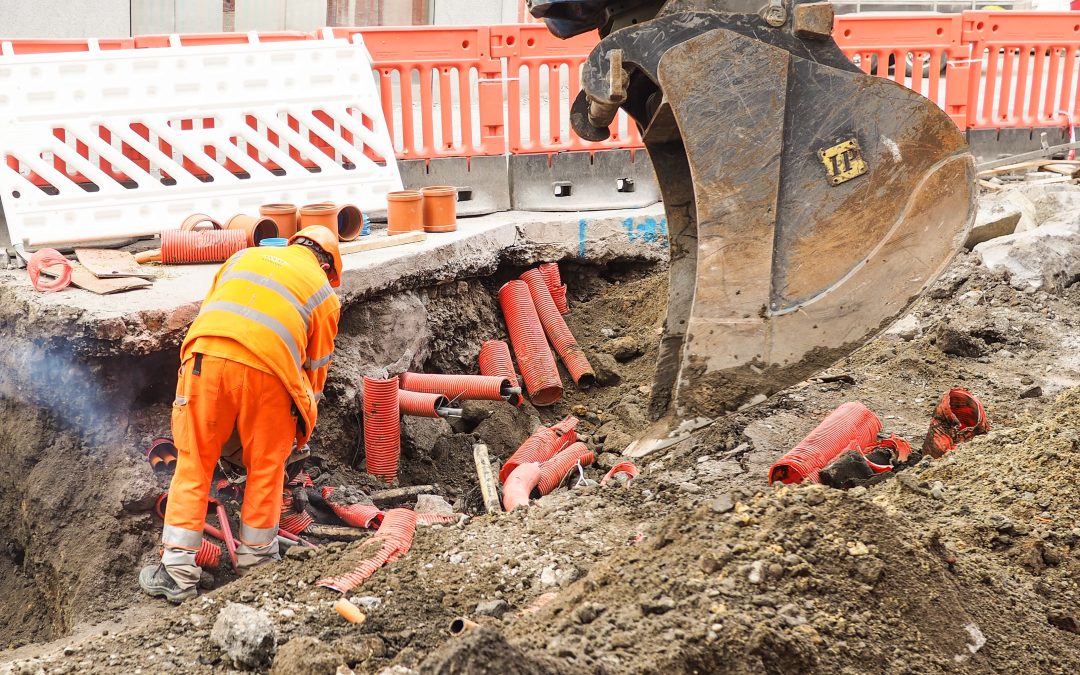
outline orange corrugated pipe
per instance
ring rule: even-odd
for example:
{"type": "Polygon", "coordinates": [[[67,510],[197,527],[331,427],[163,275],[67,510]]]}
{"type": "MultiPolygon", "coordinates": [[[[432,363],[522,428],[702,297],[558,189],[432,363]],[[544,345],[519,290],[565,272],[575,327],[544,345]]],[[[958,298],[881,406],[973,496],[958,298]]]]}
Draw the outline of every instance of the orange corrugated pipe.
{"type": "Polygon", "coordinates": [[[555,360],[550,348],[528,286],[523,280],[511,280],[499,290],[500,305],[505,319],[516,359],[532,403],[537,406],[552,405],[562,397],[562,385],[555,360]]]}
{"type": "Polygon", "coordinates": [[[561,315],[565,315],[569,313],[569,309],[567,301],[567,287],[561,283],[560,271],[557,263],[544,263],[538,267],[545,280],[547,286],[554,302],[561,315]]]}
{"type": "Polygon", "coordinates": [[[609,481],[613,479],[619,474],[627,476],[626,484],[629,485],[630,482],[639,475],[640,471],[632,462],[627,461],[615,464],[601,480],[600,485],[605,486],[609,481]]]}
{"type": "Polygon", "coordinates": [[[562,450],[553,457],[542,464],[540,468],[540,476],[536,488],[540,495],[545,495],[557,488],[567,474],[579,463],[583,466],[590,465],[595,459],[594,454],[582,442],[576,442],[562,450]]]}
{"type": "Polygon", "coordinates": [[[419,392],[402,389],[399,393],[399,407],[402,415],[426,417],[434,418],[444,416],[439,411],[449,409],[449,401],[443,394],[419,392]]]}
{"type": "Polygon", "coordinates": [[[569,416],[551,427],[540,427],[522,443],[500,469],[499,478],[501,482],[505,482],[510,474],[518,465],[531,462],[544,462],[552,457],[563,448],[575,442],[577,438],[575,429],[579,420],[575,417],[569,416]]]}
{"type": "Polygon", "coordinates": [[[519,465],[508,476],[503,487],[503,509],[508,512],[519,506],[528,506],[530,495],[540,479],[541,474],[540,463],[536,462],[528,462],[519,465]]]}
{"type": "Polygon", "coordinates": [[[787,484],[805,481],[820,482],[818,473],[854,443],[860,451],[868,451],[875,443],[882,426],[880,418],[858,401],[844,403],[831,413],[807,436],[795,447],[773,464],[769,471],[768,480],[770,484],[777,481],[787,484]]]}
{"type": "Polygon", "coordinates": [[[322,490],[322,495],[337,517],[350,526],[360,528],[378,527],[385,515],[380,509],[372,504],[364,504],[360,503],[350,504],[336,503],[329,498],[334,491],[333,487],[325,486],[322,490]]]}
{"type": "Polygon", "coordinates": [[[527,284],[543,329],[576,384],[581,388],[589,388],[595,384],[595,375],[586,357],[556,306],[543,276],[539,270],[533,269],[524,273],[520,278],[527,284]]]}
{"type": "Polygon", "coordinates": [[[363,399],[365,463],[368,473],[379,477],[388,483],[396,479],[400,452],[400,415],[398,382],[396,378],[380,379],[363,377],[363,399]]]}
{"type": "Polygon", "coordinates": [[[381,567],[396,560],[410,550],[417,523],[417,514],[410,509],[396,508],[387,512],[379,529],[369,541],[381,541],[381,547],[372,557],[361,561],[352,571],[339,576],[320,580],[316,585],[346,593],[362,583],[381,567]]]}
{"type": "Polygon", "coordinates": [[[190,264],[222,262],[247,246],[247,234],[241,230],[198,230],[188,231],[168,230],[161,233],[161,262],[167,264],[190,264]]]}
{"type": "Polygon", "coordinates": [[[38,250],[32,255],[27,263],[27,270],[30,281],[34,289],[40,292],[52,292],[59,291],[71,284],[72,266],[69,260],[58,251],[50,248],[38,250]],[[57,265],[61,267],[59,277],[49,281],[41,279],[41,270],[57,265]]]}
{"type": "Polygon", "coordinates": [[[515,389],[508,378],[495,376],[471,375],[454,375],[405,372],[399,376],[401,388],[416,392],[439,394],[454,402],[461,400],[489,400],[500,401],[508,399],[513,393],[515,389]]]}
{"type": "MultiPolygon", "coordinates": [[[[510,381],[512,387],[521,389],[515,372],[508,345],[502,340],[490,340],[482,343],[479,355],[479,367],[482,375],[503,377],[510,381]]],[[[511,395],[508,402],[517,407],[522,405],[524,399],[520,392],[511,395]]]]}
{"type": "Polygon", "coordinates": [[[216,569],[220,566],[220,561],[222,553],[221,548],[217,545],[204,538],[202,541],[200,548],[196,554],[195,563],[198,567],[216,569]]]}

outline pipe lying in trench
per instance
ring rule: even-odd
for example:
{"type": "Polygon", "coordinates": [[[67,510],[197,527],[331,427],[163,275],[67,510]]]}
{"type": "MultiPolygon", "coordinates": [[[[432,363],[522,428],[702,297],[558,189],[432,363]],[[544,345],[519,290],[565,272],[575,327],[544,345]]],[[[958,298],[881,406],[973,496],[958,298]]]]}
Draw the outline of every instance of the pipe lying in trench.
{"type": "Polygon", "coordinates": [[[351,571],[341,575],[320,580],[317,585],[341,592],[346,593],[362,583],[384,565],[393,562],[410,550],[417,525],[417,515],[413,510],[397,508],[387,512],[382,524],[370,541],[380,542],[381,546],[372,557],[363,560],[351,571]]]}
{"type": "Polygon", "coordinates": [[[575,430],[578,425],[578,418],[572,415],[548,427],[542,427],[533,432],[514,452],[507,461],[503,462],[502,467],[499,471],[499,481],[503,483],[507,482],[507,478],[517,465],[529,462],[541,462],[551,459],[560,450],[578,440],[578,435],[575,430]]]}
{"type": "Polygon", "coordinates": [[[544,462],[552,457],[563,448],[575,442],[577,437],[575,429],[579,419],[570,415],[551,427],[540,427],[522,443],[500,468],[499,477],[500,482],[506,482],[507,478],[518,465],[530,462],[544,462]]]}
{"type": "Polygon", "coordinates": [[[449,626],[449,631],[451,635],[456,636],[472,631],[480,625],[475,622],[465,617],[458,617],[453,619],[449,626]]]}
{"type": "Polygon", "coordinates": [[[327,486],[322,488],[322,494],[327,504],[339,519],[352,527],[365,528],[378,527],[383,520],[385,515],[380,509],[372,504],[357,503],[353,504],[336,503],[329,498],[335,492],[333,487],[327,486]]]}
{"type": "Polygon", "coordinates": [[[279,528],[295,535],[299,535],[310,526],[314,523],[314,518],[306,512],[300,512],[288,516],[280,520],[279,524],[279,528]]]}
{"type": "Polygon", "coordinates": [[[967,441],[977,435],[989,432],[989,421],[985,414],[981,401],[971,393],[961,388],[951,388],[943,397],[934,412],[933,417],[923,444],[923,452],[938,459],[956,447],[959,443],[967,441]]]}
{"type": "Polygon", "coordinates": [[[460,417],[463,409],[451,407],[447,397],[439,393],[428,393],[401,389],[398,394],[400,411],[402,415],[434,418],[439,417],[460,417]]]}
{"type": "Polygon", "coordinates": [[[786,484],[799,483],[805,480],[820,482],[818,473],[855,442],[861,451],[868,451],[875,443],[882,426],[880,419],[859,401],[844,403],[831,413],[795,447],[774,463],[769,471],[768,480],[769,484],[779,481],[786,484]]]}
{"type": "Polygon", "coordinates": [[[365,461],[367,472],[387,482],[391,482],[396,478],[401,449],[399,391],[397,378],[379,379],[363,377],[363,405],[365,461]]]}
{"type": "Polygon", "coordinates": [[[481,375],[503,377],[510,381],[512,387],[518,388],[518,392],[514,393],[508,400],[510,404],[520,408],[524,399],[521,394],[518,380],[514,369],[509,347],[506,343],[500,340],[490,340],[482,343],[478,358],[481,375]]]}
{"type": "Polygon", "coordinates": [[[520,395],[520,388],[513,385],[507,377],[475,375],[455,375],[405,372],[399,376],[401,389],[420,393],[439,394],[454,402],[461,400],[481,400],[506,401],[516,394],[520,395]]]}
{"type": "Polygon", "coordinates": [[[519,465],[509,474],[504,482],[502,503],[505,511],[510,512],[516,507],[528,505],[531,493],[538,483],[541,476],[541,464],[537,462],[528,462],[519,465]]]}
{"type": "Polygon", "coordinates": [[[521,274],[521,279],[527,284],[540,321],[545,333],[576,384],[579,388],[587,389],[595,385],[595,374],[584,352],[580,347],[555,304],[545,279],[539,270],[533,269],[521,274]]]}
{"type": "Polygon", "coordinates": [[[584,443],[576,442],[562,450],[550,459],[540,465],[540,475],[535,490],[540,495],[547,495],[558,487],[569,472],[573,470],[579,463],[583,466],[589,466],[595,459],[594,453],[587,448],[584,443]]]}
{"type": "Polygon", "coordinates": [[[519,279],[508,282],[499,290],[499,300],[510,336],[514,354],[531,401],[536,406],[550,406],[561,398],[563,389],[557,366],[535,306],[528,284],[519,279]]]}
{"type": "Polygon", "coordinates": [[[622,483],[627,486],[639,475],[640,471],[633,463],[628,461],[618,463],[613,466],[603,478],[600,483],[601,487],[607,485],[610,481],[615,480],[622,483]],[[623,480],[620,481],[619,476],[624,476],[623,480]]]}
{"type": "Polygon", "coordinates": [[[567,301],[567,290],[566,286],[562,284],[559,267],[557,263],[543,263],[538,268],[545,281],[554,302],[561,315],[565,315],[569,313],[569,309],[567,301]]]}

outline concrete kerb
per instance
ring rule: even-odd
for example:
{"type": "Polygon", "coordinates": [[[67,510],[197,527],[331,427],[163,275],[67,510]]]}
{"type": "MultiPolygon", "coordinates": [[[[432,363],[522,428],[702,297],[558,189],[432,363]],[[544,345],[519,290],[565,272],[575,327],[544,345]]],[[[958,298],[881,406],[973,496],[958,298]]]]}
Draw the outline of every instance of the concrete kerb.
{"type": "MultiPolygon", "coordinates": [[[[526,264],[572,258],[597,263],[625,260],[661,262],[667,259],[666,221],[661,204],[641,209],[579,213],[505,212],[460,220],[457,232],[431,235],[424,242],[369,251],[345,256],[343,282],[338,294],[346,306],[386,292],[490,274],[503,262],[526,264]]],[[[218,265],[162,266],[152,288],[117,295],[101,296],[75,289],[53,294],[39,294],[30,287],[25,270],[0,270],[0,313],[4,318],[6,339],[61,340],[76,352],[87,356],[142,355],[176,347],[196,315],[201,301],[209,289],[218,265]]]]}

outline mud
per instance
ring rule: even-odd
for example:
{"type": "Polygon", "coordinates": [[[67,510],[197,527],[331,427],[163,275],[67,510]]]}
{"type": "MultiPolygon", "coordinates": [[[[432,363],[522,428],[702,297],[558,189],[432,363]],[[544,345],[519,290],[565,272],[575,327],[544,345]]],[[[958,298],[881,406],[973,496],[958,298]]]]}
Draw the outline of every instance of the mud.
{"type": "MultiPolygon", "coordinates": [[[[228,668],[207,637],[220,608],[229,600],[258,607],[274,620],[279,644],[273,672],[415,672],[1080,673],[1077,604],[1080,534],[1074,514],[1080,495],[1073,476],[1080,453],[1074,422],[1080,412],[1080,367],[1076,339],[1080,288],[1019,293],[968,255],[960,258],[903,322],[820,375],[778,391],[763,403],[727,414],[680,444],[653,453],[638,462],[643,474],[627,487],[563,488],[510,515],[481,515],[471,460],[472,442],[484,441],[498,462],[534,428],[573,413],[582,420],[579,431],[605,466],[644,426],[665,299],[665,271],[657,268],[563,266],[572,309],[567,322],[586,350],[617,371],[617,384],[582,392],[569,387],[562,402],[547,409],[482,403],[461,420],[407,422],[400,483],[430,485],[474,517],[467,523],[418,529],[411,552],[348,594],[368,617],[361,625],[346,624],[331,607],[336,595],[313,586],[320,578],[349,570],[362,543],[331,543],[315,553],[300,552],[175,608],[136,596],[132,572],[139,562],[152,559],[156,524],[141,511],[121,531],[139,531],[138,546],[114,557],[113,612],[152,607],[154,616],[121,632],[30,655],[0,655],[0,672],[225,672],[228,668]],[[881,417],[887,429],[919,445],[940,395],[960,385],[983,399],[992,430],[939,460],[927,460],[887,481],[843,492],[818,486],[767,488],[767,467],[845,400],[860,400],[881,417]],[[460,615],[478,622],[484,629],[451,639],[447,626],[460,615]],[[509,607],[500,619],[480,609],[498,599],[509,607]]],[[[315,448],[321,483],[375,488],[358,472],[357,377],[407,367],[449,372],[474,370],[480,341],[506,337],[494,301],[496,288],[521,269],[505,266],[491,277],[403,293],[349,309],[315,448]]],[[[60,583],[19,584],[43,572],[8,572],[14,550],[0,552],[0,581],[24,603],[60,583]]],[[[49,640],[68,624],[49,629],[21,621],[24,634],[49,640]]],[[[14,501],[0,501],[4,522],[18,521],[14,501]]],[[[50,428],[54,421],[36,417],[24,431],[50,428]]]]}

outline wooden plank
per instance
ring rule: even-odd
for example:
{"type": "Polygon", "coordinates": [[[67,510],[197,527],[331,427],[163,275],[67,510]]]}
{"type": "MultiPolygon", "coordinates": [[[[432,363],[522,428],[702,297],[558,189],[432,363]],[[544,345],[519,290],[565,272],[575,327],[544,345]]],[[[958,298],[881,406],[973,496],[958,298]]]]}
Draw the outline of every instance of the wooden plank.
{"type": "Polygon", "coordinates": [[[1030,169],[1038,169],[1044,166],[1055,163],[1051,160],[1041,159],[1025,161],[985,170],[980,170],[977,174],[979,178],[985,178],[1007,173],[1018,171],[1026,171],[1030,169]]]}
{"type": "Polygon", "coordinates": [[[1075,178],[1080,177],[1080,163],[1072,162],[1061,162],[1050,164],[1040,167],[1039,171],[1056,173],[1071,178],[1075,178]]]}
{"type": "MultiPolygon", "coordinates": [[[[75,286],[102,295],[112,294],[151,287],[153,283],[145,279],[133,277],[99,278],[77,262],[72,262],[72,270],[71,283],[75,286]]],[[[44,273],[57,278],[60,274],[62,269],[58,264],[41,270],[44,273]]]]}
{"type": "Polygon", "coordinates": [[[75,253],[78,260],[87,270],[99,278],[138,277],[153,279],[154,272],[140,267],[134,256],[127,251],[108,249],[94,249],[76,248],[75,253]]]}
{"type": "Polygon", "coordinates": [[[339,253],[343,255],[389,247],[425,241],[427,237],[426,232],[418,231],[388,236],[384,235],[370,235],[359,240],[351,242],[344,242],[339,245],[339,253]]]}

